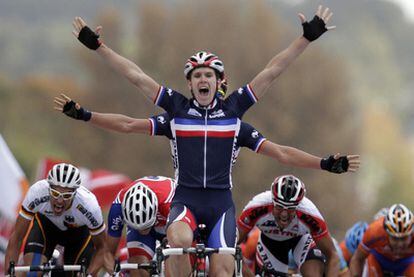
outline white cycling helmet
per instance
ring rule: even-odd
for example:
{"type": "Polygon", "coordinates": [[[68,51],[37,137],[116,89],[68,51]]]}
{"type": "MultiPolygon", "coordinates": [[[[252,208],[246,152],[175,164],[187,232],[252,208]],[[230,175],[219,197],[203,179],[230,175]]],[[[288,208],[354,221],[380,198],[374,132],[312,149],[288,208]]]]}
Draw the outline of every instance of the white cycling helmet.
{"type": "Polygon", "coordinates": [[[412,234],[413,232],[414,217],[412,212],[408,208],[402,204],[395,204],[390,207],[386,216],[384,220],[384,227],[388,234],[393,237],[400,238],[408,236],[412,234]]]}
{"type": "Polygon", "coordinates": [[[305,186],[303,182],[298,178],[292,175],[283,175],[275,178],[271,186],[272,199],[274,204],[281,206],[285,208],[296,208],[305,196],[306,192],[305,186]]]}
{"type": "Polygon", "coordinates": [[[122,204],[122,212],[125,222],[131,227],[138,230],[143,230],[147,229],[151,227],[155,224],[156,220],[156,216],[158,208],[158,200],[156,194],[142,182],[138,182],[126,191],[122,204]]]}
{"type": "Polygon", "coordinates": [[[196,68],[203,67],[208,67],[214,69],[218,74],[221,80],[224,80],[224,67],[223,63],[215,54],[203,51],[200,51],[195,54],[188,59],[185,65],[184,70],[184,75],[188,80],[190,76],[192,71],[196,68]]]}
{"type": "Polygon", "coordinates": [[[66,188],[70,188],[75,189],[79,188],[81,183],[80,170],[76,167],[70,164],[64,163],[60,163],[53,166],[53,168],[49,171],[48,175],[47,180],[49,184],[66,188]]]}

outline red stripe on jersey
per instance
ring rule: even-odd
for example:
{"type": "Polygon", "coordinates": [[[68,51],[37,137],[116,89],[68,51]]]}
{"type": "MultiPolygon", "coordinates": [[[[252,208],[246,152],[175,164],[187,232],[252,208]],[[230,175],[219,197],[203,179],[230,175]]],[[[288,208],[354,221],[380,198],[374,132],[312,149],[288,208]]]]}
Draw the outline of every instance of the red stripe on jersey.
{"type": "MultiPolygon", "coordinates": [[[[177,136],[182,137],[204,137],[206,133],[205,131],[181,131],[177,130],[176,133],[177,136]]],[[[207,131],[207,137],[222,137],[226,138],[230,137],[234,137],[235,133],[235,131],[207,131]]]]}

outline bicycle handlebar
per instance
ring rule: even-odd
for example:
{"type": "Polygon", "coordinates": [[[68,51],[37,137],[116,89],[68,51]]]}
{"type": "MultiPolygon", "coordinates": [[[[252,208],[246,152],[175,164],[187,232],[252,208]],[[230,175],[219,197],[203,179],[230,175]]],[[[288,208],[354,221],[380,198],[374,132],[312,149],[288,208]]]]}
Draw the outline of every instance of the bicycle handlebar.
{"type": "Polygon", "coordinates": [[[195,254],[199,253],[199,251],[205,254],[215,253],[220,254],[225,254],[234,255],[236,254],[236,250],[237,249],[228,247],[214,248],[209,248],[207,247],[202,250],[196,247],[191,247],[187,248],[171,248],[163,249],[161,253],[165,256],[176,255],[191,254],[195,254]]]}
{"type": "Polygon", "coordinates": [[[81,265],[56,265],[48,266],[42,265],[39,265],[35,266],[15,266],[14,269],[15,272],[19,272],[38,271],[42,271],[46,272],[53,271],[53,272],[60,271],[81,271],[81,265]]]}

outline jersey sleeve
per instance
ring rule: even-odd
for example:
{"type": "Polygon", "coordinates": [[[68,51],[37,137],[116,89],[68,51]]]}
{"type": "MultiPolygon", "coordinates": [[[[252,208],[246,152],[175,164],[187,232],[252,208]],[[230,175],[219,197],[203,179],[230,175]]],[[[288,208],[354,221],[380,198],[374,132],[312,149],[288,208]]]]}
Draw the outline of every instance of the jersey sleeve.
{"type": "Polygon", "coordinates": [[[156,115],[149,118],[151,125],[151,136],[165,136],[170,139],[173,139],[170,123],[170,118],[167,112],[162,114],[156,115]]]}
{"type": "Polygon", "coordinates": [[[32,220],[35,214],[39,209],[39,205],[45,202],[49,201],[50,197],[48,194],[46,196],[43,192],[45,189],[43,184],[40,183],[43,181],[39,181],[31,186],[25,196],[20,209],[19,214],[19,215],[28,220],[32,220]]]}
{"type": "Polygon", "coordinates": [[[154,104],[162,108],[169,114],[175,114],[175,112],[181,109],[188,101],[188,99],[180,93],[169,88],[161,86],[159,90],[156,98],[154,104]]]}
{"type": "Polygon", "coordinates": [[[259,205],[258,206],[254,206],[246,207],[242,212],[238,219],[237,224],[240,229],[246,232],[250,232],[254,227],[259,219],[261,217],[269,212],[269,210],[267,206],[263,206],[259,205]]]}
{"type": "Polygon", "coordinates": [[[118,238],[122,236],[123,227],[124,225],[122,213],[122,207],[120,202],[115,200],[114,202],[113,202],[108,215],[108,234],[109,236],[118,238]]]}
{"type": "Polygon", "coordinates": [[[359,249],[367,255],[370,251],[372,249],[380,242],[382,238],[386,237],[385,231],[383,227],[383,222],[384,218],[380,218],[369,225],[363,236],[363,237],[358,247],[358,249],[359,249]]]}
{"type": "Polygon", "coordinates": [[[299,212],[298,213],[298,217],[309,229],[310,233],[315,241],[317,241],[327,235],[328,233],[327,225],[323,218],[315,216],[315,215],[309,213],[299,212]]]}
{"type": "Polygon", "coordinates": [[[246,85],[231,93],[231,95],[224,100],[229,107],[236,113],[239,118],[241,118],[244,114],[251,106],[257,102],[257,98],[250,86],[251,85],[246,85]]]}
{"type": "Polygon", "coordinates": [[[241,122],[240,130],[237,142],[239,147],[247,147],[252,150],[256,152],[258,152],[263,143],[266,141],[266,138],[258,131],[252,126],[250,124],[243,122],[241,122]]]}

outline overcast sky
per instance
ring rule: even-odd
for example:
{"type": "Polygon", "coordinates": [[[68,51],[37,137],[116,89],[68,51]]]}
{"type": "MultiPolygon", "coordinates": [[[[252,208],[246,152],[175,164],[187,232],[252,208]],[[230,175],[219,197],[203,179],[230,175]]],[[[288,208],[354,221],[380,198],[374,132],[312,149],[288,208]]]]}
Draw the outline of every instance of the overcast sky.
{"type": "Polygon", "coordinates": [[[409,17],[413,22],[414,20],[414,0],[388,0],[399,4],[400,4],[404,11],[408,18],[409,17]]]}

